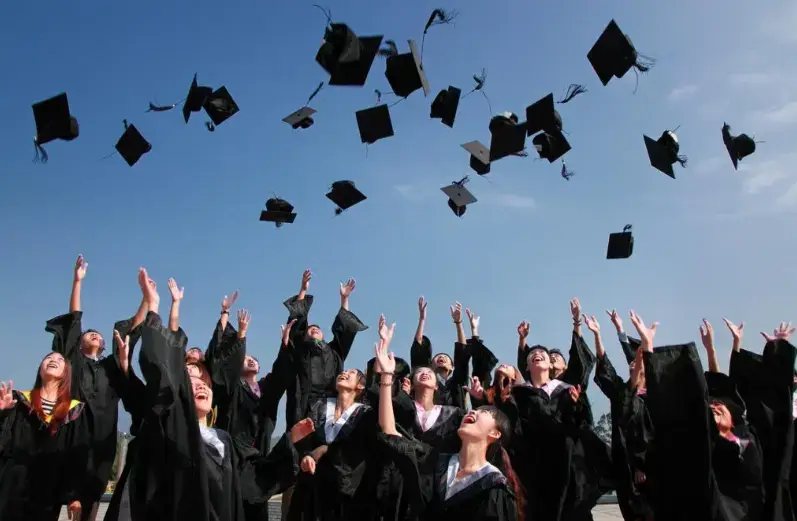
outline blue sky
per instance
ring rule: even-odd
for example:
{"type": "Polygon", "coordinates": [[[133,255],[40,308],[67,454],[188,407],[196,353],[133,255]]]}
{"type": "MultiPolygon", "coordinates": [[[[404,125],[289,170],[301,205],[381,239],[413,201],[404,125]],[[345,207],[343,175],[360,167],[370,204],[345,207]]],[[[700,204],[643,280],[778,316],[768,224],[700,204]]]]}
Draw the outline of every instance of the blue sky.
{"type": "MultiPolygon", "coordinates": [[[[793,233],[797,195],[794,149],[797,100],[794,93],[797,10],[786,1],[772,1],[763,9],[740,0],[664,3],[574,0],[543,5],[517,0],[488,3],[466,0],[445,5],[419,1],[376,6],[371,1],[329,2],[335,20],[347,23],[360,35],[383,34],[405,48],[407,38],[420,39],[427,16],[437,6],[460,11],[456,26],[434,27],[428,34],[423,62],[434,93],[426,100],[418,91],[391,111],[396,135],[364,150],[353,113],[374,103],[373,89],[390,90],[377,60],[365,88],[324,88],[312,105],[320,111],[310,131],[292,131],[280,119],[300,107],[325,74],[314,61],[326,20],[310,3],[286,2],[177,3],[135,2],[4,3],[0,9],[0,97],[3,101],[0,208],[0,270],[3,379],[14,379],[21,389],[32,384],[38,362],[50,346],[44,320],[67,310],[73,261],[79,252],[91,263],[84,290],[85,324],[110,336],[113,321],[133,314],[139,300],[135,270],[144,265],[158,282],[167,309],[169,276],[186,287],[182,324],[193,344],[205,346],[224,294],[240,288],[239,304],[253,313],[249,347],[266,366],[274,355],[285,310],[280,303],[298,290],[303,268],[313,269],[314,320],[327,326],[336,314],[338,281],[357,278],[351,308],[373,328],[359,336],[347,365],[361,367],[371,355],[379,313],[398,323],[394,350],[406,356],[416,321],[418,295],[429,299],[428,333],[438,349],[449,349],[455,338],[447,307],[457,299],[481,316],[484,341],[504,360],[514,360],[517,322],[530,319],[532,341],[567,348],[570,326],[568,299],[579,296],[586,312],[600,316],[611,357],[621,360],[604,308],[635,309],[648,321],[660,320],[659,344],[696,340],[701,317],[714,321],[724,365],[730,340],[720,317],[747,323],[747,347],[760,349],[759,331],[793,317],[797,279],[789,259],[797,254],[793,233]],[[468,173],[468,155],[458,145],[476,139],[489,143],[487,107],[478,95],[463,100],[453,130],[427,117],[433,94],[451,84],[467,90],[482,67],[489,69],[486,89],[494,110],[518,112],[550,91],[559,96],[570,83],[584,83],[590,91],[560,109],[573,147],[566,160],[578,174],[567,183],[548,162],[509,158],[494,165],[490,183],[473,175],[470,187],[480,201],[460,220],[451,213],[439,188],[468,173]],[[613,17],[641,52],[659,60],[634,93],[634,74],[601,87],[585,56],[588,49],[613,17]],[[242,111],[210,134],[197,113],[186,126],[179,111],[144,114],[148,102],[171,103],[182,99],[195,71],[203,84],[228,87],[242,111]],[[80,121],[80,138],[48,145],[49,164],[32,164],[34,127],[30,104],[68,91],[71,111],[80,121]],[[672,180],[649,167],[642,138],[679,125],[680,142],[691,163],[672,180]],[[118,155],[104,160],[123,130],[123,118],[136,125],[154,147],[132,170],[118,155]],[[734,172],[719,135],[723,121],[766,142],[734,172]],[[353,179],[369,200],[337,217],[324,195],[332,181],[353,179]],[[299,214],[295,224],[278,229],[258,221],[259,212],[273,192],[293,202],[299,214]],[[629,261],[605,261],[607,236],[630,222],[635,227],[636,251],[629,261]]],[[[607,407],[597,390],[590,392],[598,409],[607,407]]]]}

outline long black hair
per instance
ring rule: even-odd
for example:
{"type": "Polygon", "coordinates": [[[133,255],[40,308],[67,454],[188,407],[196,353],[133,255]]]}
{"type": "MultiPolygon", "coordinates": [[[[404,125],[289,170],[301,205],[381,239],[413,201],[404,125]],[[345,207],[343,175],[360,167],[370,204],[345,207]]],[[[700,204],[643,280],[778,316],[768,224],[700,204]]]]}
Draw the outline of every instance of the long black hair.
{"type": "Polygon", "coordinates": [[[488,447],[487,454],[487,460],[501,471],[506,479],[507,483],[514,495],[518,519],[524,519],[525,505],[525,494],[522,486],[512,466],[509,455],[506,449],[509,445],[511,439],[512,427],[509,417],[495,406],[490,405],[486,405],[478,408],[491,414],[495,420],[497,428],[501,435],[498,441],[493,443],[488,447]]]}

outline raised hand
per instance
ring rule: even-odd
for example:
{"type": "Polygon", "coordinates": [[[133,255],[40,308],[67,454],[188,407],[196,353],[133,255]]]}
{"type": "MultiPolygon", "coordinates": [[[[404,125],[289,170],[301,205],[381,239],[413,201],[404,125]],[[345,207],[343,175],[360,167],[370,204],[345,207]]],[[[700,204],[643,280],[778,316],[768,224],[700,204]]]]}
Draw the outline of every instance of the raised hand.
{"type": "Polygon", "coordinates": [[[455,302],[455,305],[451,306],[450,309],[452,320],[456,323],[461,323],[462,319],[462,306],[459,302],[455,302]]]}
{"type": "Polygon", "coordinates": [[[632,309],[630,315],[631,320],[637,330],[641,340],[641,344],[644,345],[646,350],[652,350],[655,333],[659,323],[655,322],[649,327],[646,326],[641,316],[637,315],[632,309]]]}
{"type": "Polygon", "coordinates": [[[0,382],[0,410],[8,410],[12,408],[17,404],[17,400],[13,397],[13,381],[9,381],[7,384],[4,382],[0,382]]]}
{"type": "Polygon", "coordinates": [[[394,322],[389,328],[386,324],[386,320],[384,316],[385,315],[381,315],[379,321],[379,336],[381,340],[386,346],[387,348],[392,340],[396,324],[394,322]]]}
{"type": "Polygon", "coordinates": [[[426,312],[427,308],[427,303],[423,296],[421,296],[418,301],[419,316],[420,320],[426,320],[427,314],[426,312]]]}
{"type": "Polygon", "coordinates": [[[394,373],[395,371],[396,364],[393,353],[388,351],[388,345],[383,341],[375,344],[375,355],[377,362],[381,368],[383,373],[394,373]]]}
{"type": "Polygon", "coordinates": [[[351,295],[355,288],[355,279],[349,279],[345,284],[341,282],[340,285],[340,294],[341,298],[347,298],[351,295]]]}
{"type": "Polygon", "coordinates": [[[410,394],[411,390],[411,381],[408,377],[403,377],[401,380],[401,390],[407,394],[410,394]]]}
{"type": "Polygon", "coordinates": [[[114,339],[116,347],[116,354],[122,369],[124,373],[127,373],[127,369],[129,361],[129,335],[123,339],[118,331],[114,329],[114,339]]]}
{"type": "Polygon", "coordinates": [[[582,314],[581,311],[581,306],[578,298],[574,297],[570,302],[570,308],[572,317],[574,322],[579,322],[582,314]]]}
{"type": "MultiPolygon", "coordinates": [[[[480,319],[480,317],[471,312],[470,308],[466,308],[466,315],[469,321],[472,330],[478,330],[480,319]]],[[[477,336],[474,332],[473,336],[477,336]]]]}
{"type": "Polygon", "coordinates": [[[576,385],[576,386],[568,388],[568,391],[571,399],[574,403],[578,402],[579,399],[581,394],[581,387],[580,385],[576,385]]]}
{"type": "Polygon", "coordinates": [[[304,270],[302,277],[301,288],[301,290],[299,291],[306,292],[309,290],[310,283],[312,276],[312,272],[308,269],[304,270]]]}
{"type": "Polygon", "coordinates": [[[238,290],[235,290],[229,298],[226,294],[222,300],[221,307],[223,312],[228,312],[236,301],[239,295],[238,290]]]}
{"type": "Polygon", "coordinates": [[[622,332],[623,326],[621,318],[614,308],[610,310],[606,309],[606,312],[609,316],[612,323],[615,327],[618,333],[622,332]]]}
{"type": "Polygon", "coordinates": [[[584,322],[589,330],[596,335],[600,333],[600,326],[595,316],[588,316],[585,314],[583,314],[583,318],[584,322]]]}
{"type": "Polygon", "coordinates": [[[525,340],[530,332],[530,323],[524,320],[517,326],[517,330],[519,338],[525,340]]]}
{"type": "Polygon", "coordinates": [[[148,303],[150,311],[157,312],[157,310],[160,299],[155,281],[149,278],[146,268],[139,268],[139,283],[144,297],[148,303]]]}
{"type": "Polygon", "coordinates": [[[281,325],[281,334],[282,346],[286,346],[290,345],[290,338],[291,330],[297,320],[298,319],[293,319],[285,325],[281,325]]]}
{"type": "Polygon", "coordinates": [[[772,335],[769,335],[761,331],[761,335],[765,338],[767,342],[773,342],[777,340],[784,340],[788,341],[795,331],[796,327],[792,327],[791,322],[781,322],[779,326],[774,330],[772,335]]]}
{"type": "Polygon", "coordinates": [[[300,441],[315,431],[315,426],[311,418],[305,418],[294,425],[290,430],[290,435],[292,443],[296,443],[300,441]]]}
{"type": "Polygon", "coordinates": [[[707,351],[711,351],[715,349],[714,336],[713,326],[704,317],[703,323],[699,328],[700,335],[702,344],[707,351]]]}
{"type": "Polygon", "coordinates": [[[88,266],[88,261],[87,263],[81,253],[77,258],[74,269],[74,281],[78,282],[82,281],[86,274],[88,266]]]}
{"type": "Polygon", "coordinates": [[[470,385],[462,386],[469,394],[475,398],[479,399],[483,399],[484,390],[480,381],[478,377],[470,377],[470,385]]]}
{"type": "Polygon", "coordinates": [[[742,322],[737,326],[729,320],[727,318],[723,318],[724,323],[731,333],[733,338],[734,342],[741,342],[743,336],[743,332],[744,322],[742,322]]]}
{"type": "Polygon", "coordinates": [[[168,285],[171,295],[173,302],[179,302],[183,299],[184,295],[184,287],[180,288],[174,279],[170,278],[168,281],[168,285]]]}
{"type": "Polygon", "coordinates": [[[237,314],[238,322],[238,328],[239,336],[245,334],[249,326],[250,321],[251,317],[249,312],[245,309],[239,309],[237,314]]]}

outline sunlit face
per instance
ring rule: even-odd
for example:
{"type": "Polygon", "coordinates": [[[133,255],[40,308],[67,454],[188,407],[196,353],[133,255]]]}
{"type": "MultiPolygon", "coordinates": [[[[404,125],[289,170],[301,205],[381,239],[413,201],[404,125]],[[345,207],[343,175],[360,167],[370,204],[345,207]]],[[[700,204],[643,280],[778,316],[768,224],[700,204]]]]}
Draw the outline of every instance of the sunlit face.
{"type": "Polygon", "coordinates": [[[95,331],[89,331],[84,333],[81,340],[81,345],[84,350],[91,352],[97,352],[101,350],[104,346],[104,342],[103,338],[101,334],[95,331]]]}
{"type": "Polygon", "coordinates": [[[732,416],[726,405],[719,401],[714,400],[710,405],[717,428],[722,432],[726,432],[731,430],[733,426],[732,416]]]}
{"type": "Polygon", "coordinates": [[[506,364],[501,364],[495,371],[495,378],[497,382],[505,378],[509,379],[511,381],[516,381],[518,378],[514,367],[506,364]]]}
{"type": "Polygon", "coordinates": [[[253,357],[247,354],[244,359],[243,366],[243,370],[244,374],[252,374],[256,375],[259,371],[259,364],[257,360],[253,357]]]}
{"type": "Polygon", "coordinates": [[[318,341],[323,341],[323,333],[321,329],[316,325],[310,325],[307,330],[306,335],[310,339],[318,341]]]}
{"type": "Polygon", "coordinates": [[[60,354],[56,353],[50,353],[45,357],[41,363],[39,373],[43,381],[50,381],[60,379],[63,375],[65,370],[66,364],[64,357],[60,354]]]}
{"type": "Polygon", "coordinates": [[[213,395],[211,388],[204,383],[199,377],[195,377],[191,376],[191,383],[194,397],[195,409],[199,418],[204,418],[212,411],[213,395]]]}
{"type": "Polygon", "coordinates": [[[422,367],[417,370],[413,376],[413,384],[416,389],[437,389],[437,378],[434,372],[430,368],[422,367]]]}
{"type": "Polygon", "coordinates": [[[558,353],[551,353],[550,356],[551,363],[553,367],[553,370],[556,376],[564,372],[567,367],[567,365],[562,355],[558,353]]]}
{"type": "Polygon", "coordinates": [[[444,371],[449,372],[453,370],[453,362],[449,356],[441,353],[434,357],[433,362],[436,368],[444,371]]]}
{"type": "Polygon", "coordinates": [[[196,363],[202,361],[203,357],[202,351],[198,348],[190,348],[186,353],[186,359],[187,363],[196,363]]]}
{"type": "Polygon", "coordinates": [[[364,382],[362,381],[361,374],[357,369],[348,369],[340,373],[336,379],[336,389],[339,391],[360,391],[364,389],[364,382]]]}
{"type": "Polygon", "coordinates": [[[458,430],[458,434],[462,440],[481,441],[488,440],[493,441],[497,440],[501,435],[497,428],[497,424],[495,418],[491,412],[481,409],[476,409],[471,411],[464,417],[458,430]]]}
{"type": "Polygon", "coordinates": [[[533,349],[527,357],[527,364],[530,369],[534,368],[535,369],[546,371],[550,370],[552,367],[550,356],[544,349],[533,349]]]}

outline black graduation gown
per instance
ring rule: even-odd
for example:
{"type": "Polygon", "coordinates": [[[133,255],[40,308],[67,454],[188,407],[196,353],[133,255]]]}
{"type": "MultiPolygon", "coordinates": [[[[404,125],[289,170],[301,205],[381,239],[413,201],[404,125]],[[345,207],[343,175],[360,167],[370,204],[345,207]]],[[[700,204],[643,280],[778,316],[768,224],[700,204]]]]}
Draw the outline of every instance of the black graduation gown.
{"type": "Polygon", "coordinates": [[[652,513],[647,496],[646,484],[636,485],[634,481],[635,472],[646,472],[645,460],[648,446],[653,437],[653,427],[646,408],[644,394],[640,395],[618,376],[608,356],[598,357],[594,380],[610,403],[612,426],[611,455],[619,507],[625,519],[630,521],[648,518],[652,513]]]}
{"type": "Polygon", "coordinates": [[[142,396],[133,397],[141,402],[133,407],[139,413],[146,408],[146,413],[138,423],[134,450],[128,453],[125,484],[116,488],[106,516],[106,520],[141,521],[243,521],[242,499],[266,501],[284,478],[282,472],[294,472],[298,464],[298,454],[291,452],[289,440],[285,437],[286,450],[265,458],[252,448],[239,443],[222,430],[216,431],[224,447],[224,456],[203,441],[194,406],[193,391],[185,366],[183,337],[163,327],[159,315],[150,312],[141,328],[142,345],[139,364],[147,386],[142,396]]]}
{"type": "Polygon", "coordinates": [[[378,437],[398,464],[405,479],[405,488],[411,508],[407,520],[459,521],[469,520],[490,521],[514,521],[518,519],[514,496],[508,485],[504,476],[499,472],[487,473],[447,498],[448,482],[448,468],[452,454],[442,454],[436,449],[416,440],[395,436],[390,436],[380,433],[378,437]]]}
{"type": "Polygon", "coordinates": [[[788,341],[778,341],[765,345],[763,356],[744,350],[732,352],[729,375],[735,382],[741,396],[747,406],[748,419],[760,441],[763,460],[763,475],[765,494],[765,501],[761,521],[792,521],[795,517],[791,505],[792,501],[789,484],[789,478],[793,446],[794,428],[792,410],[793,377],[795,357],[794,347],[788,341]]]}
{"type": "MultiPolygon", "coordinates": [[[[328,413],[328,400],[324,399],[314,403],[309,416],[315,423],[315,432],[297,445],[302,457],[318,447],[326,444],[327,452],[317,461],[315,474],[301,473],[294,488],[288,518],[293,521],[336,521],[346,519],[367,521],[374,518],[377,512],[376,489],[383,467],[383,459],[380,453],[374,450],[377,430],[377,419],[374,408],[361,404],[350,412],[346,411],[336,426],[339,430],[334,438],[328,437],[326,430],[332,426],[328,413]]],[[[334,398],[329,398],[334,407],[334,398]]]]}
{"type": "Polygon", "coordinates": [[[473,337],[467,341],[470,350],[472,369],[472,376],[478,378],[482,386],[485,390],[489,388],[492,383],[492,375],[493,371],[498,364],[499,360],[483,342],[480,337],[473,337]]]}
{"type": "MultiPolygon", "coordinates": [[[[467,345],[455,342],[453,362],[454,368],[448,378],[444,380],[438,374],[438,388],[435,392],[434,403],[440,405],[446,405],[465,408],[465,392],[463,388],[468,382],[468,367],[470,359],[470,351],[467,345]]],[[[433,356],[431,343],[425,335],[421,344],[414,340],[410,350],[410,363],[413,375],[418,367],[433,367],[433,356]]]]}
{"type": "Polygon", "coordinates": [[[12,409],[0,411],[0,518],[4,521],[55,521],[62,505],[84,497],[86,487],[91,485],[93,474],[86,471],[91,440],[88,419],[83,403],[73,400],[68,415],[55,434],[51,434],[49,428],[32,410],[29,393],[13,391],[17,404],[12,409]]]}
{"type": "Polygon", "coordinates": [[[110,479],[117,446],[117,431],[119,396],[117,387],[121,374],[114,356],[108,356],[99,360],[93,360],[83,355],[80,349],[80,341],[82,334],[82,312],[78,311],[54,317],[47,322],[45,330],[53,334],[52,350],[61,354],[72,364],[72,396],[86,404],[92,441],[89,462],[94,478],[86,487],[83,501],[97,502],[104,493],[110,479]]]}
{"type": "Polygon", "coordinates": [[[255,394],[246,383],[240,380],[247,347],[246,340],[237,338],[237,331],[229,323],[223,332],[219,320],[205,355],[206,364],[209,368],[213,384],[214,400],[217,406],[216,426],[228,432],[232,437],[250,441],[251,446],[264,453],[268,454],[275,425],[278,406],[285,389],[286,376],[291,371],[289,349],[280,349],[270,372],[258,381],[260,397],[255,394]]]}
{"type": "Polygon", "coordinates": [[[297,320],[291,331],[291,376],[286,388],[286,422],[288,429],[302,419],[308,416],[310,409],[316,401],[326,396],[335,394],[335,379],[343,369],[343,363],[348,355],[357,333],[369,329],[355,314],[342,308],[338,312],[331,329],[333,338],[330,342],[323,341],[319,343],[305,340],[304,336],[308,326],[308,315],[313,302],[313,295],[307,295],[303,300],[298,300],[298,295],[288,299],[283,303],[289,311],[288,321],[297,320]]]}

